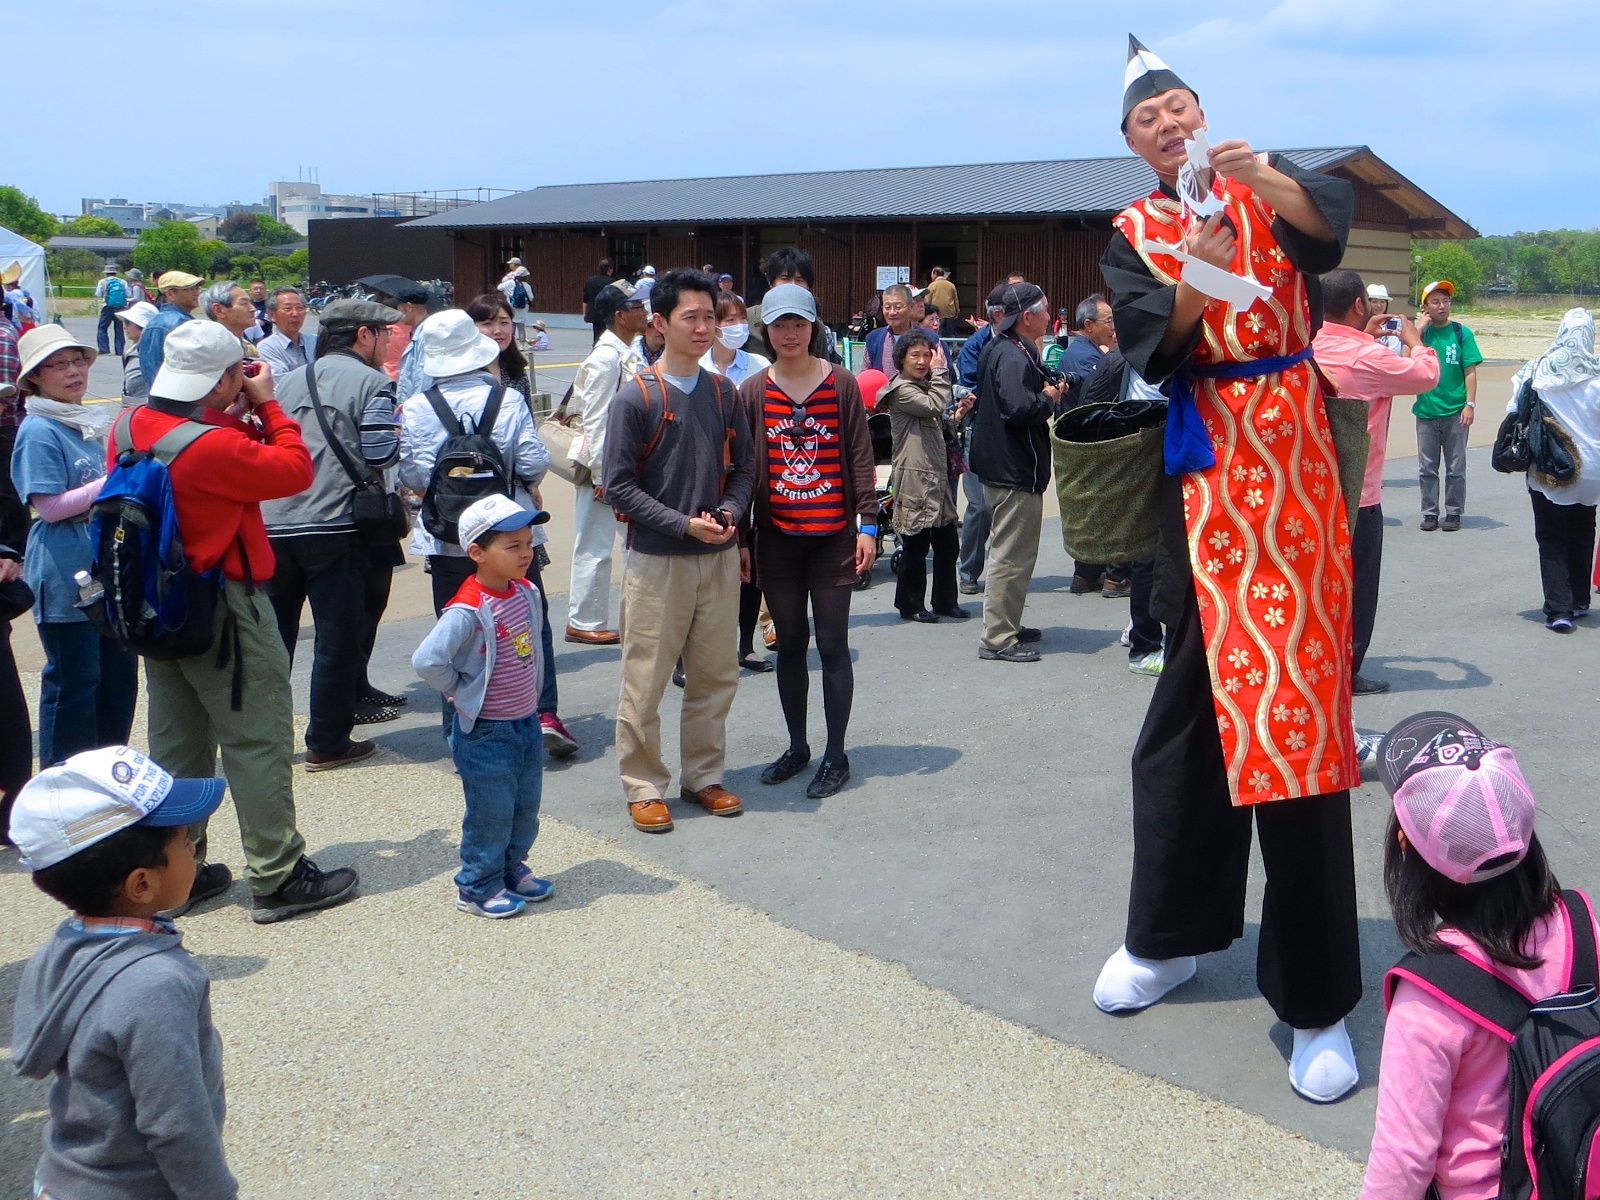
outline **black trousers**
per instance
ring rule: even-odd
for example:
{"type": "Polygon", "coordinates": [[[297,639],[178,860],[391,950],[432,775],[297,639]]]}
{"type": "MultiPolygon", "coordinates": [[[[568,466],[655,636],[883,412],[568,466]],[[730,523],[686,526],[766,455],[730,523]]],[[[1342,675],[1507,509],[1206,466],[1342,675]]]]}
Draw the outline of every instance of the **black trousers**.
{"type": "Polygon", "coordinates": [[[376,691],[370,680],[369,668],[378,630],[390,597],[395,569],[404,563],[404,551],[397,542],[364,546],[367,559],[363,592],[363,605],[368,624],[362,643],[362,665],[358,686],[358,697],[369,695],[376,691]]]}
{"type": "Polygon", "coordinates": [[[356,698],[364,667],[369,622],[365,602],[367,553],[357,534],[353,532],[286,536],[270,538],[276,558],[275,572],[264,588],[276,614],[279,629],[292,663],[303,606],[309,601],[314,624],[314,656],[311,670],[309,720],[305,738],[307,750],[323,753],[339,752],[350,746],[356,698]]]}
{"type": "Polygon", "coordinates": [[[11,809],[17,793],[32,775],[32,751],[33,735],[28,707],[18,674],[11,645],[11,622],[0,622],[0,844],[9,844],[7,829],[11,809]]]}
{"type": "Polygon", "coordinates": [[[1383,539],[1383,514],[1381,504],[1359,507],[1352,538],[1353,594],[1352,602],[1353,648],[1351,667],[1352,675],[1359,673],[1373,633],[1379,596],[1383,539]]]}
{"type": "Polygon", "coordinates": [[[597,343],[607,327],[604,323],[591,323],[591,327],[593,332],[593,341],[597,343]]]}
{"type": "Polygon", "coordinates": [[[1181,621],[1170,629],[1166,659],[1132,757],[1134,856],[1126,945],[1134,956],[1162,959],[1221,951],[1242,935],[1252,827],[1258,828],[1266,876],[1257,961],[1257,984],[1278,1017],[1291,1027],[1309,1029],[1335,1024],[1354,1008],[1362,993],[1349,793],[1345,791],[1238,808],[1231,803],[1195,595],[1189,592],[1181,621]]]}
{"type": "Polygon", "coordinates": [[[933,555],[932,610],[936,612],[949,612],[958,606],[957,565],[960,549],[959,528],[955,521],[905,537],[901,540],[902,557],[896,585],[895,606],[903,614],[915,613],[923,608],[927,584],[927,558],[931,547],[933,555]]]}
{"type": "Polygon", "coordinates": [[[1108,582],[1121,582],[1129,580],[1132,564],[1126,563],[1103,564],[1087,563],[1074,559],[1074,575],[1090,581],[1103,577],[1108,582]]]}
{"type": "Polygon", "coordinates": [[[1578,609],[1587,609],[1590,603],[1591,573],[1595,560],[1596,507],[1591,505],[1557,505],[1540,492],[1530,489],[1544,598],[1543,610],[1547,620],[1572,617],[1578,609]]]}
{"type": "Polygon", "coordinates": [[[1129,659],[1134,660],[1163,648],[1163,631],[1161,623],[1151,615],[1150,606],[1154,585],[1154,560],[1147,560],[1129,565],[1131,631],[1130,636],[1129,659]]]}

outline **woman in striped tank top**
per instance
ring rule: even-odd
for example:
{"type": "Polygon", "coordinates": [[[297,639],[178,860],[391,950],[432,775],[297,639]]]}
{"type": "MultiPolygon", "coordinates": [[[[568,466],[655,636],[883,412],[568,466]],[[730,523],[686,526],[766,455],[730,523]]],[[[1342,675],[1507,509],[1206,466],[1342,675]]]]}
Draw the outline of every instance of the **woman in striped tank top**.
{"type": "Polygon", "coordinates": [[[806,732],[810,627],[814,621],[820,662],[828,744],[806,795],[814,799],[834,795],[850,777],[844,743],[853,697],[853,671],[847,639],[849,610],[855,579],[875,562],[877,512],[873,454],[865,410],[853,375],[810,353],[818,319],[814,297],[800,284],[779,284],[762,299],[762,315],[776,362],[746,379],[739,389],[757,439],[755,488],[749,549],[740,550],[744,569],[765,594],[777,634],[777,685],[790,739],[789,749],[763,772],[762,783],[778,784],[798,774],[812,760],[806,732]]]}

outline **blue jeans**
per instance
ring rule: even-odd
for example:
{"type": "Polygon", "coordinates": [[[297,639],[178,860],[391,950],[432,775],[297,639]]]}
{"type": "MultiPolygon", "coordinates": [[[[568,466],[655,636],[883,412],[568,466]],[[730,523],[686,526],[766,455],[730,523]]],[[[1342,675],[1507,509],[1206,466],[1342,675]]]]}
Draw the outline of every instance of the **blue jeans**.
{"type": "Polygon", "coordinates": [[[115,642],[101,637],[88,622],[43,622],[36,627],[47,658],[42,674],[39,716],[39,760],[41,767],[53,765],[78,752],[107,745],[126,744],[129,737],[138,693],[138,657],[121,649],[115,642]]]}
{"type": "Polygon", "coordinates": [[[513,721],[478,720],[470,732],[462,732],[459,716],[453,713],[449,742],[466,797],[460,851],[461,869],[453,879],[460,891],[480,900],[502,890],[506,872],[524,862],[536,837],[542,789],[543,739],[537,714],[513,721]]]}
{"type": "Polygon", "coordinates": [[[990,536],[992,517],[985,499],[981,482],[970,469],[962,475],[962,485],[967,501],[967,507],[963,516],[960,532],[958,569],[960,577],[967,582],[977,582],[984,573],[988,541],[990,536]]]}
{"type": "Polygon", "coordinates": [[[114,332],[115,351],[119,356],[125,351],[125,327],[116,314],[122,310],[103,305],[97,324],[97,349],[100,354],[110,353],[111,336],[114,332]]]}

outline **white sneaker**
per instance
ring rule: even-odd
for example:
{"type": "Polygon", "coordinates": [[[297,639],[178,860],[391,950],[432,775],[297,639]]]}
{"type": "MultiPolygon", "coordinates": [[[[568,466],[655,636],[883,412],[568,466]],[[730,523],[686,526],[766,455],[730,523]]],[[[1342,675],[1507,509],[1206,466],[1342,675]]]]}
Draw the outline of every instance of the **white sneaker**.
{"type": "Polygon", "coordinates": [[[1384,735],[1376,733],[1363,733],[1357,730],[1356,735],[1358,764],[1364,764],[1373,758],[1382,742],[1384,735]]]}
{"type": "Polygon", "coordinates": [[[1357,1088],[1359,1076],[1352,1045],[1343,1020],[1332,1026],[1307,1030],[1295,1029],[1289,1072],[1290,1084],[1298,1094],[1317,1103],[1333,1103],[1357,1088]]]}
{"type": "Polygon", "coordinates": [[[1170,991],[1193,978],[1197,970],[1197,960],[1193,955],[1164,960],[1147,960],[1133,956],[1124,945],[1110,957],[1103,967],[1094,989],[1094,1002],[1099,1009],[1108,1013],[1135,1011],[1151,1006],[1160,1000],[1170,991]]]}
{"type": "Polygon", "coordinates": [[[1164,668],[1164,651],[1158,650],[1143,655],[1136,659],[1130,660],[1128,668],[1132,673],[1150,676],[1160,676],[1164,668]]]}

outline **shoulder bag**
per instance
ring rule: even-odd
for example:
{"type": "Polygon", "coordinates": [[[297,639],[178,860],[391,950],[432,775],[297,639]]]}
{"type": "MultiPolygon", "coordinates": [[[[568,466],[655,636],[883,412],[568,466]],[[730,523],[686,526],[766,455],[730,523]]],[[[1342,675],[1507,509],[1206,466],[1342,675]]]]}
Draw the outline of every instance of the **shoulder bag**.
{"type": "Polygon", "coordinates": [[[326,442],[348,476],[354,488],[352,500],[353,520],[359,535],[368,544],[392,543],[404,537],[409,530],[409,518],[404,505],[397,494],[387,489],[380,474],[370,470],[362,471],[334,432],[321,404],[316,383],[316,362],[307,365],[306,378],[313,409],[326,442]]]}
{"type": "Polygon", "coordinates": [[[573,461],[572,452],[583,432],[577,415],[570,411],[570,404],[576,384],[570,385],[556,410],[537,424],[536,433],[550,454],[549,473],[579,486],[592,486],[592,474],[589,468],[573,461]]]}

